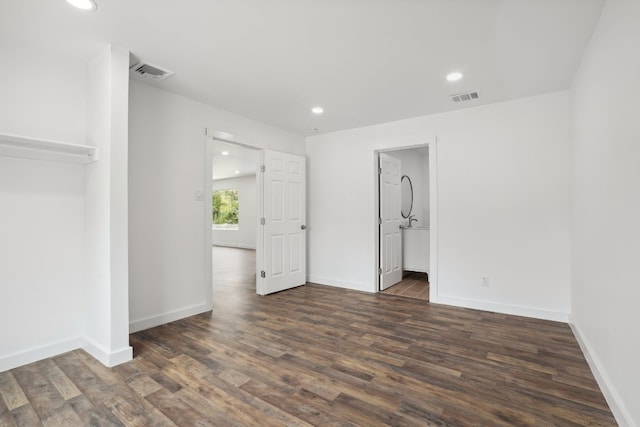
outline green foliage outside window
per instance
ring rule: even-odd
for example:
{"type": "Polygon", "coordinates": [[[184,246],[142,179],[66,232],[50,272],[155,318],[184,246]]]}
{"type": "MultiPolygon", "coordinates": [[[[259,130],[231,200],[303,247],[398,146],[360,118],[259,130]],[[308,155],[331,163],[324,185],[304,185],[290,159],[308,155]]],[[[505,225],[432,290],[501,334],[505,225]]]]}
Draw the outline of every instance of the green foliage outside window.
{"type": "Polygon", "coordinates": [[[214,228],[229,229],[238,229],[238,214],[239,210],[238,195],[238,190],[234,189],[230,190],[219,190],[213,191],[212,200],[213,213],[212,214],[212,223],[214,228]]]}

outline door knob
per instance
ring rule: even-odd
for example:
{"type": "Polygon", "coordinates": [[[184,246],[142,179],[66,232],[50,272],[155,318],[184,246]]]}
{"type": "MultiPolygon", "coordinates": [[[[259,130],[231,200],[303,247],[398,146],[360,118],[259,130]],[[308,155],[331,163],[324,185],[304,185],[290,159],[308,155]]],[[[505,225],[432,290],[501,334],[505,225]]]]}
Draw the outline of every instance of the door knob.
{"type": "Polygon", "coordinates": [[[307,229],[307,226],[305,225],[301,225],[301,229],[303,230],[307,229]]]}

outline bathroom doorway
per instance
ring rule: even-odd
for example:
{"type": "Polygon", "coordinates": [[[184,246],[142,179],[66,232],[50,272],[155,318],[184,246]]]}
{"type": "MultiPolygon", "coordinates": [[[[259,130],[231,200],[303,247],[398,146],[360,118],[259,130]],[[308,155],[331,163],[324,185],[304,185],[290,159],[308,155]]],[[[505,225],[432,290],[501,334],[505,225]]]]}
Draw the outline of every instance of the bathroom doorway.
{"type": "Polygon", "coordinates": [[[378,269],[378,291],[382,293],[419,299],[427,301],[435,283],[435,233],[432,229],[435,224],[435,183],[435,143],[393,149],[377,153],[377,203],[378,227],[377,231],[378,243],[377,257],[378,269]]]}

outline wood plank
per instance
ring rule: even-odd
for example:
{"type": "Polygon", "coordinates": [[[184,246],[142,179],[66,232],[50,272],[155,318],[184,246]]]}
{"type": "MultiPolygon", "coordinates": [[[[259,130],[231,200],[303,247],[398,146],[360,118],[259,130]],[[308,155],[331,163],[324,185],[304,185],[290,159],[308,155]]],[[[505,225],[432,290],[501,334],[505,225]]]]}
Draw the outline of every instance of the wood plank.
{"type": "Polygon", "coordinates": [[[17,427],[10,411],[7,407],[3,399],[0,397],[0,426],[5,427],[17,427]]]}
{"type": "Polygon", "coordinates": [[[255,252],[225,248],[225,261],[216,264],[214,310],[129,336],[134,349],[134,360],[109,370],[80,350],[0,373],[0,426],[70,425],[99,426],[251,425],[400,426],[532,425],[537,426],[617,425],[568,325],[562,323],[439,305],[399,296],[371,294],[317,285],[307,285],[265,297],[255,295],[255,252]]]}
{"type": "Polygon", "coordinates": [[[42,426],[42,423],[36,412],[30,403],[26,405],[23,405],[11,411],[11,413],[16,425],[20,427],[24,426],[35,427],[42,426]]]}
{"type": "Polygon", "coordinates": [[[117,395],[105,402],[105,404],[122,424],[126,426],[139,427],[152,426],[175,426],[175,423],[170,420],[163,414],[151,405],[145,406],[122,395],[117,395]]]}
{"type": "Polygon", "coordinates": [[[79,351],[72,352],[53,358],[53,360],[82,393],[82,396],[74,398],[69,401],[75,410],[82,419],[99,420],[106,420],[110,423],[117,425],[121,424],[108,408],[105,407],[104,402],[114,397],[116,393],[116,388],[112,385],[107,384],[93,371],[82,361],[79,351]]]}
{"type": "Polygon", "coordinates": [[[118,427],[122,425],[113,414],[105,409],[102,411],[98,410],[83,394],[67,401],[82,420],[81,426],[88,426],[113,427],[118,427]]]}
{"type": "Polygon", "coordinates": [[[76,386],[52,360],[46,360],[44,363],[46,374],[46,376],[64,399],[69,400],[82,394],[80,390],[76,386]]]}
{"type": "Polygon", "coordinates": [[[163,388],[164,387],[147,375],[140,375],[128,381],[128,385],[136,391],[141,397],[145,397],[163,388]]]}
{"type": "Polygon", "coordinates": [[[0,394],[6,407],[9,411],[13,410],[29,403],[29,401],[22,390],[11,371],[8,371],[0,373],[0,394]]]}
{"type": "Polygon", "coordinates": [[[112,385],[117,384],[123,381],[123,379],[116,370],[108,368],[85,352],[84,350],[78,350],[76,353],[79,359],[95,374],[107,385],[112,385]]]}
{"type": "Polygon", "coordinates": [[[209,420],[193,408],[176,397],[166,389],[162,389],[147,396],[146,399],[149,402],[167,417],[175,423],[179,425],[188,425],[204,427],[212,427],[216,425],[213,421],[209,420]]]}
{"type": "Polygon", "coordinates": [[[43,420],[43,426],[48,427],[74,427],[82,425],[82,421],[69,403],[65,404],[59,409],[54,412],[47,418],[43,420]]]}
{"type": "Polygon", "coordinates": [[[311,397],[304,397],[303,392],[293,394],[284,399],[274,392],[272,388],[256,380],[252,379],[241,387],[242,390],[278,408],[311,425],[325,425],[329,426],[336,425],[348,425],[343,418],[338,415],[332,410],[326,410],[324,401],[316,395],[310,395],[311,397]]]}
{"type": "Polygon", "coordinates": [[[17,382],[40,419],[44,421],[51,416],[57,411],[63,410],[65,400],[54,386],[46,377],[44,369],[45,365],[48,361],[46,360],[17,368],[12,371],[17,382]]]}

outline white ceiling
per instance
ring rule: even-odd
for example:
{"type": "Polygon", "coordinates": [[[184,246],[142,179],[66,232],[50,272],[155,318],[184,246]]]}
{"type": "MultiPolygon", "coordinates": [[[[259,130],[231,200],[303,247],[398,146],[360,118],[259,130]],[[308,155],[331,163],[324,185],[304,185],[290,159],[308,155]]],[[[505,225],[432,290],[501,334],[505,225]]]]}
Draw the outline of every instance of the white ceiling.
{"type": "Polygon", "coordinates": [[[222,141],[214,140],[213,145],[213,166],[212,179],[214,180],[252,175],[256,175],[258,166],[259,155],[259,151],[252,149],[246,148],[240,145],[227,143],[222,141]],[[223,152],[229,153],[223,156],[223,152]]]}
{"type": "Polygon", "coordinates": [[[109,43],[123,45],[139,58],[176,72],[169,80],[153,84],[227,110],[301,134],[311,127],[318,128],[320,133],[369,125],[548,92],[567,89],[600,13],[604,0],[209,0],[98,0],[98,11],[87,13],[74,10],[63,0],[0,0],[0,36],[19,43],[34,43],[49,50],[88,61],[109,43]],[[447,95],[477,89],[481,99],[455,105],[447,95]],[[448,83],[443,76],[454,69],[466,74],[462,82],[448,83]],[[322,104],[326,114],[315,118],[309,108],[322,104]]]}

